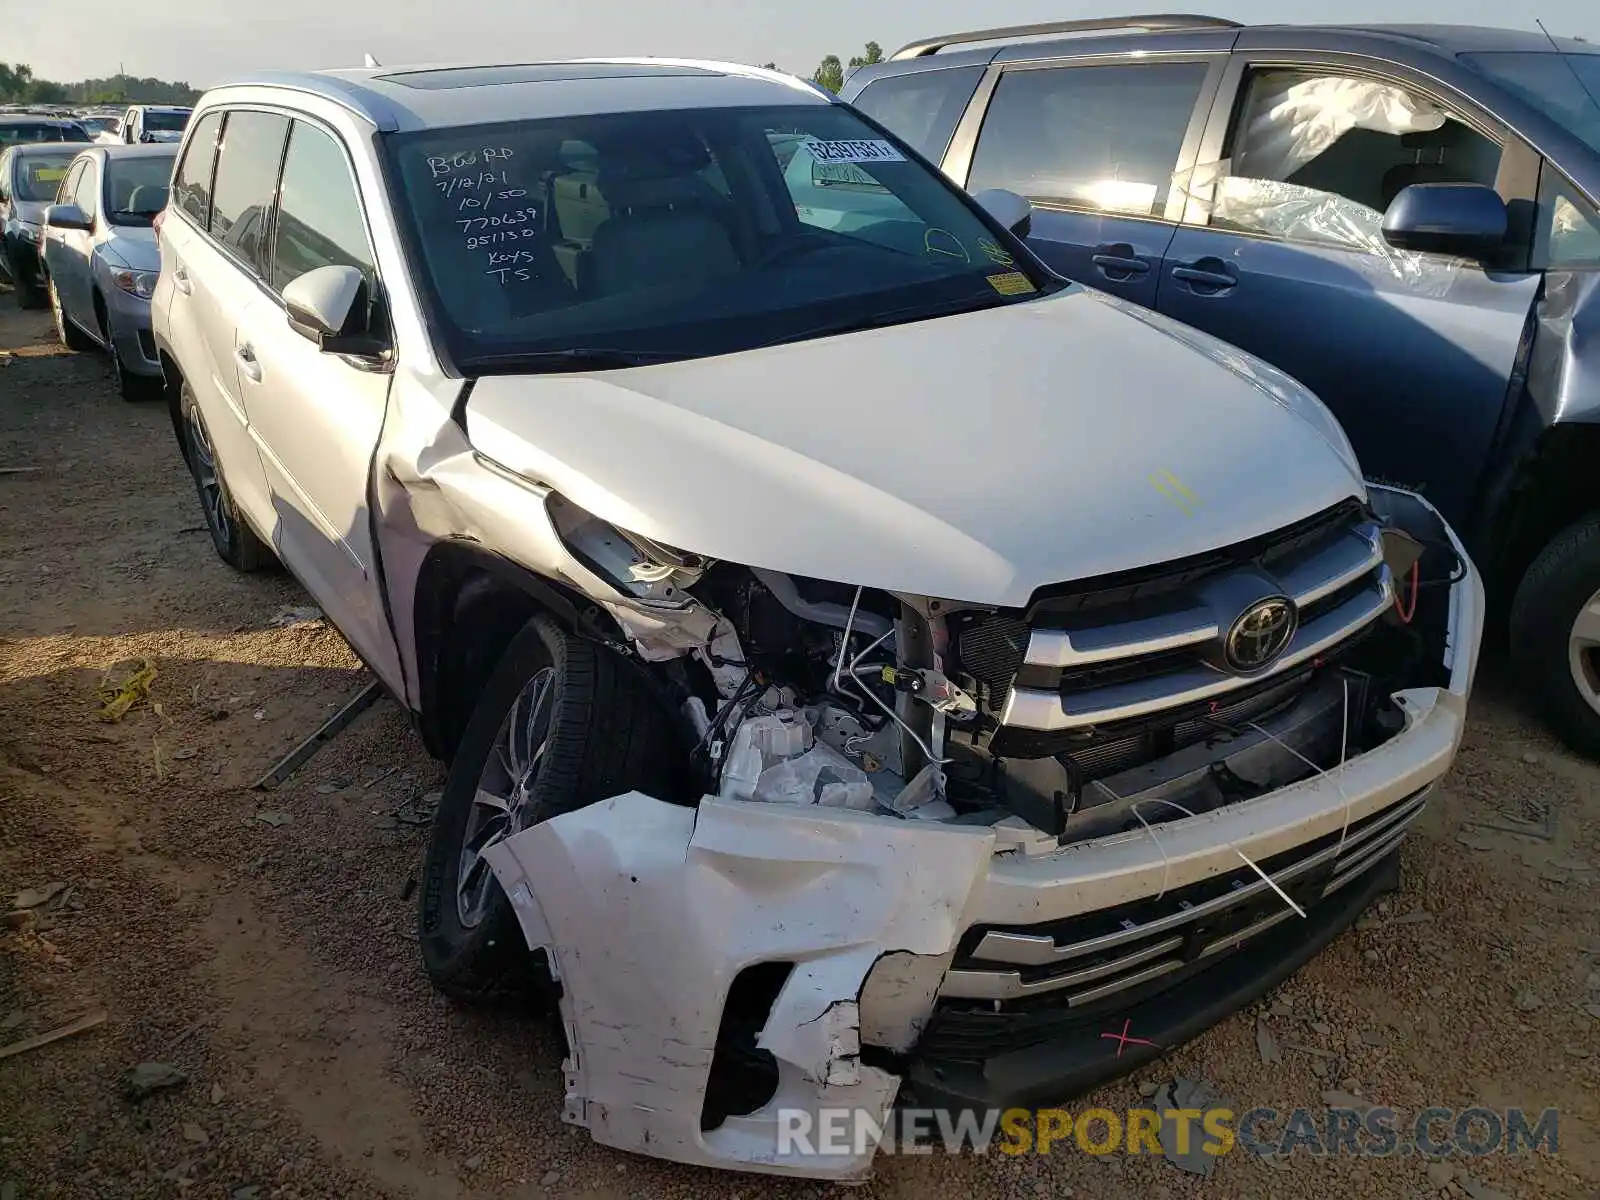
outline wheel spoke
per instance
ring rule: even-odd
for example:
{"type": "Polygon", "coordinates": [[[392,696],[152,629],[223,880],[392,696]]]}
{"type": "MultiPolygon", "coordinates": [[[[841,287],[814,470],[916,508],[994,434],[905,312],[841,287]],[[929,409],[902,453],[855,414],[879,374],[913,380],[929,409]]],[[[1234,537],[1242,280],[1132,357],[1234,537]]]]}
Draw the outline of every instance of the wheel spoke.
{"type": "Polygon", "coordinates": [[[1600,646],[1600,594],[1596,594],[1579,613],[1573,625],[1571,637],[1574,642],[1584,646],[1600,646]]]}
{"type": "Polygon", "coordinates": [[[480,787],[475,794],[474,803],[482,807],[502,813],[509,813],[510,800],[480,787]]]}

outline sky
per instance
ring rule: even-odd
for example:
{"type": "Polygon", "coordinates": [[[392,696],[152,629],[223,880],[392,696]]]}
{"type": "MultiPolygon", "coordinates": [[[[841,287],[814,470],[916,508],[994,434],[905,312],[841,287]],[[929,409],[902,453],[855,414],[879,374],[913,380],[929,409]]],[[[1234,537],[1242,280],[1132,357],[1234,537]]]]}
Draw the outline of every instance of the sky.
{"type": "MultiPolygon", "coordinates": [[[[114,74],[120,67],[132,75],[184,80],[203,88],[256,69],[310,69],[359,65],[368,51],[386,66],[447,61],[504,62],[579,56],[650,54],[776,64],[807,76],[827,52],[846,59],[874,39],[888,52],[913,39],[976,27],[1099,15],[1116,9],[1075,0],[1008,0],[982,5],[956,0],[654,0],[267,0],[262,5],[235,0],[0,0],[0,61],[28,63],[39,77],[68,81],[114,74]]],[[[1206,12],[1247,22],[1444,22],[1531,27],[1538,16],[1553,34],[1600,38],[1600,5],[1593,0],[1540,0],[1525,17],[1501,0],[1231,0],[1205,6],[1206,12]]]]}

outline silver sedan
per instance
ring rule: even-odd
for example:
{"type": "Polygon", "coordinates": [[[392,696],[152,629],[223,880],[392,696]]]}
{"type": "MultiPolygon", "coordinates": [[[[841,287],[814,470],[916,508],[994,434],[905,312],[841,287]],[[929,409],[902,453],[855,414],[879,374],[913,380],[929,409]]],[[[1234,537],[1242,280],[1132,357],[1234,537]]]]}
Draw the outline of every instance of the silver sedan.
{"type": "Polygon", "coordinates": [[[158,392],[161,371],[150,329],[150,299],[159,273],[160,256],[151,222],[165,206],[177,147],[170,145],[93,146],[74,157],[52,207],[46,211],[41,256],[59,338],[69,350],[103,349],[110,355],[123,397],[132,400],[158,392]]]}

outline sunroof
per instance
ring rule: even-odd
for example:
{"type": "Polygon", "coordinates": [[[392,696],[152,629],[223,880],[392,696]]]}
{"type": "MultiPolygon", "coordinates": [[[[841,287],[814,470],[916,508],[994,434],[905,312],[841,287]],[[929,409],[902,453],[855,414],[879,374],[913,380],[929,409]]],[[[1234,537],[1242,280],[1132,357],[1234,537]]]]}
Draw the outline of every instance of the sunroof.
{"type": "Polygon", "coordinates": [[[428,69],[390,73],[373,77],[408,87],[430,90],[441,90],[507,84],[638,77],[701,76],[718,74],[701,68],[659,64],[595,63],[537,63],[493,66],[428,69]]]}

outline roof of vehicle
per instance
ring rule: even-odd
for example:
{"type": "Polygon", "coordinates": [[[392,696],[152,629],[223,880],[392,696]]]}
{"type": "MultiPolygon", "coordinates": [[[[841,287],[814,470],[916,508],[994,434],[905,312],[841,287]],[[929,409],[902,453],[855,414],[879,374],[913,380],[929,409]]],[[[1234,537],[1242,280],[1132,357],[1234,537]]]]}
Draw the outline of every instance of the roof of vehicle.
{"type": "Polygon", "coordinates": [[[652,58],[617,58],[489,64],[466,64],[363,68],[297,73],[270,72],[236,80],[217,88],[200,102],[238,88],[277,88],[318,96],[346,108],[385,131],[413,130],[577,114],[660,109],[832,102],[814,85],[776,71],[723,62],[652,58]]]}
{"type": "Polygon", "coordinates": [[[1185,14],[1166,14],[1100,18],[991,29],[979,29],[916,41],[896,51],[886,63],[863,69],[861,78],[898,73],[895,64],[919,61],[925,66],[954,64],[958,55],[963,63],[1038,57],[1081,49],[1090,39],[1198,36],[1202,38],[1248,39],[1250,45],[1290,48],[1300,39],[1315,39],[1320,49],[1328,39],[1347,39],[1353,48],[1372,49],[1385,42],[1449,56],[1492,51],[1550,52],[1553,47],[1572,53],[1600,53],[1600,46],[1570,38],[1550,38],[1540,31],[1464,25],[1432,24],[1351,24],[1347,25],[1281,24],[1244,25],[1227,19],[1185,14]]]}
{"type": "Polygon", "coordinates": [[[86,144],[78,153],[78,157],[93,157],[99,160],[116,161],[141,158],[175,158],[180,146],[176,141],[148,144],[114,144],[94,143],[86,144]]]}
{"type": "Polygon", "coordinates": [[[49,142],[25,143],[6,146],[4,149],[20,158],[43,154],[78,153],[90,147],[92,143],[51,141],[49,142]]]}
{"type": "Polygon", "coordinates": [[[134,104],[130,107],[152,112],[192,112],[192,107],[185,105],[155,104],[134,104]]]}

